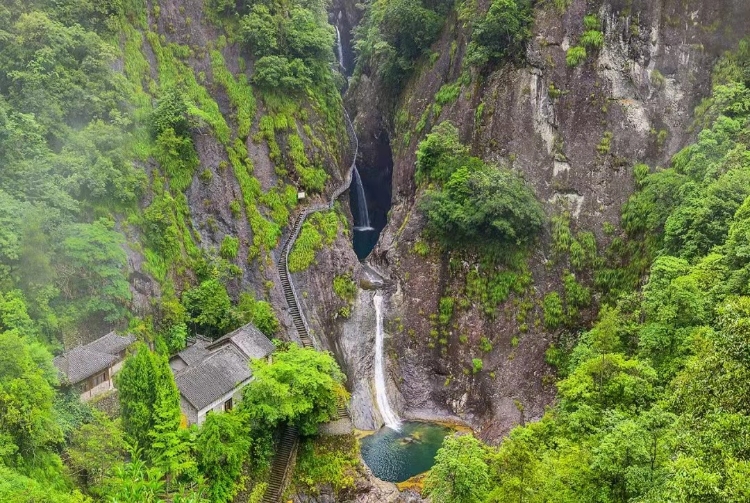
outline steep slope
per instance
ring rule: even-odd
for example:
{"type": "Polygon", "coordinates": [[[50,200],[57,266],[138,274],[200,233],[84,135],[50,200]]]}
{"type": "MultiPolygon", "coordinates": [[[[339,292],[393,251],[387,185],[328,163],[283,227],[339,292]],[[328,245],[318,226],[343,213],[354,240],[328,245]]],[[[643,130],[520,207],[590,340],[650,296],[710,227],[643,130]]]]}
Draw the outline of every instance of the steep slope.
{"type": "MultiPolygon", "coordinates": [[[[393,393],[404,412],[418,416],[460,416],[492,441],[506,432],[511,426],[540,416],[554,394],[553,370],[544,362],[550,343],[568,340],[595,318],[597,304],[612,290],[636,286],[642,269],[611,261],[613,243],[621,245],[619,222],[621,207],[635,188],[634,167],[640,163],[665,166],[673,154],[694,138],[692,111],[709,92],[711,69],[720,55],[747,35],[750,8],[744,1],[616,1],[592,2],[576,1],[536,4],[531,39],[523,62],[493,65],[484,73],[465,64],[471,20],[486,12],[491,2],[463,5],[464,16],[451,11],[440,35],[396,98],[373,66],[360,61],[361,72],[347,93],[346,103],[354,111],[363,152],[377,150],[376,139],[387,133],[393,152],[393,204],[388,225],[369,262],[386,273],[391,283],[388,311],[393,393]],[[520,172],[543,203],[551,223],[537,245],[518,263],[486,266],[473,254],[440,251],[421,235],[426,221],[417,208],[425,189],[415,184],[415,147],[435,125],[447,119],[458,126],[461,141],[470,146],[473,154],[520,172]],[[587,57],[574,65],[565,60],[569,49],[581,42],[585,16],[592,17],[603,38],[600,48],[589,48],[587,57]],[[593,301],[574,305],[570,285],[594,289],[593,301]],[[562,320],[549,320],[557,301],[562,320]],[[583,260],[570,256],[583,250],[583,260]],[[474,359],[483,360],[478,372],[474,359]],[[494,296],[492,288],[505,290],[494,296]],[[589,232],[595,237],[595,252],[589,232]]],[[[369,326],[369,303],[359,302],[352,316],[369,326]]],[[[368,373],[360,349],[345,357],[348,364],[368,373]]],[[[365,385],[354,400],[371,401],[365,385]]],[[[344,329],[347,338],[357,329],[344,329]]],[[[371,421],[363,414],[362,425],[371,421]]]]}
{"type": "MultiPolygon", "coordinates": [[[[235,302],[242,294],[270,302],[285,328],[294,328],[287,314],[274,263],[274,253],[297,205],[313,204],[327,199],[345,177],[352,151],[344,125],[343,111],[333,72],[332,31],[321,8],[299,9],[290,14],[277,13],[280,32],[274,36],[290,38],[289,47],[276,43],[267,51],[252,35],[258,27],[245,30],[244,25],[253,21],[246,6],[240,11],[217,2],[188,1],[136,6],[124,22],[122,43],[125,49],[125,74],[137,88],[147,115],[149,98],[160,99],[173,88],[186,99],[190,139],[194,147],[194,168],[176,183],[179,168],[169,165],[169,155],[160,155],[159,139],[143,159],[150,174],[152,191],[144,203],[144,219],[131,231],[130,242],[143,242],[146,246],[133,245],[129,254],[136,313],[153,312],[154,297],[162,296],[162,304],[184,290],[218,276],[235,302]],[[283,62],[294,55],[308,73],[283,78],[283,62]],[[313,38],[294,42],[296,23],[313,23],[303,26],[313,38]],[[176,236],[176,242],[166,244],[156,235],[176,236]],[[270,75],[271,81],[262,80],[267,72],[282,72],[270,75]],[[305,194],[298,204],[298,192],[305,194]],[[154,159],[162,166],[155,170],[154,159]],[[166,182],[164,193],[159,186],[166,182]]],[[[340,239],[337,231],[327,245],[317,244],[311,253],[340,239]]],[[[171,315],[162,309],[156,309],[157,321],[171,315]]],[[[174,162],[186,164],[184,152],[174,162]]]]}

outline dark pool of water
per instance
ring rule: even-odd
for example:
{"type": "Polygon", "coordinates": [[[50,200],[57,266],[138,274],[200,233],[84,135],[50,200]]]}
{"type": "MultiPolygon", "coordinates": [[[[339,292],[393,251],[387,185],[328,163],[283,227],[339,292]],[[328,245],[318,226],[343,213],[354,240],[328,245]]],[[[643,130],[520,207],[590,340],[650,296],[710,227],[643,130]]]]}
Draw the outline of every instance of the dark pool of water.
{"type": "Polygon", "coordinates": [[[353,235],[353,246],[355,253],[360,260],[364,260],[374,248],[380,236],[380,230],[374,229],[373,227],[365,228],[359,228],[355,227],[353,235]]]}
{"type": "Polygon", "coordinates": [[[428,470],[433,466],[436,453],[441,446],[444,437],[452,432],[449,428],[436,424],[417,422],[406,422],[401,425],[400,431],[395,431],[384,427],[374,434],[361,440],[361,453],[364,460],[376,477],[389,482],[402,482],[412,477],[428,470]]]}

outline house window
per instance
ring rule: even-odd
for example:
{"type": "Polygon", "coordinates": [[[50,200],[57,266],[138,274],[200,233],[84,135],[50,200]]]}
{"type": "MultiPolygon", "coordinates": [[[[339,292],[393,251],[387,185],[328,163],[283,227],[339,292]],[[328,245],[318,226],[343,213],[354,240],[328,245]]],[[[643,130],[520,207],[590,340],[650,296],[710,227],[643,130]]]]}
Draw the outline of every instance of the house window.
{"type": "Polygon", "coordinates": [[[223,407],[225,412],[227,411],[231,411],[232,409],[232,400],[231,398],[225,402],[224,403],[224,407],[223,407]]]}

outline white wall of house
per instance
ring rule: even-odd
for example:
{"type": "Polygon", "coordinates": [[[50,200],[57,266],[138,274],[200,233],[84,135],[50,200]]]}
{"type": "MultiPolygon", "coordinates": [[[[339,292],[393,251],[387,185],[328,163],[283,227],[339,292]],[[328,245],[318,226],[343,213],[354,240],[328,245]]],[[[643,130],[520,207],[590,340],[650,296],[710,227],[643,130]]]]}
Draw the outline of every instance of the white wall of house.
{"type": "Polygon", "coordinates": [[[124,359],[122,359],[114,364],[110,369],[110,376],[111,376],[118,372],[123,367],[124,363],[124,359]]]}
{"type": "Polygon", "coordinates": [[[87,401],[98,395],[110,390],[114,388],[113,384],[110,378],[87,391],[82,392],[80,396],[81,401],[87,401]]]}
{"type": "MultiPolygon", "coordinates": [[[[112,377],[116,373],[124,366],[124,360],[122,360],[117,362],[108,369],[107,372],[105,381],[93,387],[87,391],[82,391],[80,397],[81,401],[87,401],[98,395],[102,394],[115,388],[112,377]]],[[[91,377],[82,383],[83,388],[85,388],[87,382],[94,378],[91,377]]]]}
{"type": "MultiPolygon", "coordinates": [[[[208,413],[219,413],[224,411],[224,404],[231,398],[232,400],[233,408],[238,405],[242,398],[242,390],[252,379],[242,382],[236,389],[229,393],[228,393],[207,406],[196,413],[195,421],[192,421],[189,412],[196,411],[191,405],[188,412],[184,407],[183,412],[188,418],[190,424],[202,424],[205,420],[208,413]]],[[[186,401],[181,398],[181,404],[186,401]]]]}
{"type": "Polygon", "coordinates": [[[199,424],[198,419],[198,412],[186,399],[181,396],[180,399],[180,406],[182,414],[186,420],[186,425],[199,424]]]}

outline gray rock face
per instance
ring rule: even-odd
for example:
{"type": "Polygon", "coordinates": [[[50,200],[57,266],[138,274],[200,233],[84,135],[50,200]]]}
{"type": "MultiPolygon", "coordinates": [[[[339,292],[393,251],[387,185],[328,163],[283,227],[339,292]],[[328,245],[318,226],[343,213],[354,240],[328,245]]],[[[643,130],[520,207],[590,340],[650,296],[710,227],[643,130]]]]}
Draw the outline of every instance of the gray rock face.
{"type": "MultiPolygon", "coordinates": [[[[549,267],[551,235],[544,235],[528,260],[534,283],[528,296],[534,304],[527,314],[528,332],[520,332],[518,298],[499,306],[493,320],[483,315],[478,304],[455,313],[443,352],[430,336],[430,315],[437,312],[440,298],[463,289],[467,271],[476,264],[449,265],[447,257],[433,250],[423,257],[412,250],[425,224],[416,207],[422,195],[414,183],[415,148],[432,126],[446,119],[456,123],[463,141],[485,160],[512,168],[523,175],[551,215],[570,212],[572,229],[593,231],[602,247],[610,238],[603,231],[604,222],[617,225],[622,205],[634,190],[632,166],[642,162],[654,167],[667,165],[671,156],[691,141],[695,133],[690,129],[693,109],[710,90],[711,69],[723,51],[733,48],[750,30],[750,3],[741,0],[691,1],[673,0],[609,0],[593,2],[574,0],[563,16],[546,3],[536,7],[532,41],[528,48],[526,66],[500,67],[462,91],[456,102],[444,105],[436,116],[434,110],[427,112],[427,125],[420,134],[415,125],[434,101],[434,96],[443,84],[454,82],[462,72],[468,34],[458,20],[450,17],[441,37],[431,49],[440,56],[431,64],[424,62],[393,105],[393,96],[380,86],[376,76],[364,75],[347,91],[346,103],[354,113],[362,153],[374,151],[384,130],[390,138],[394,156],[393,204],[388,225],[368,262],[383,272],[390,287],[386,345],[392,360],[390,371],[400,412],[406,415],[455,414],[476,428],[486,440],[497,440],[514,425],[540,416],[554,397],[552,370],[545,365],[544,352],[557,335],[531,323],[542,315],[539,306],[545,294],[561,288],[562,265],[549,267]],[[579,41],[585,14],[597,14],[602,23],[605,45],[575,69],[566,66],[566,50],[579,41]],[[493,348],[488,354],[478,351],[481,336],[490,338],[493,348]],[[482,358],[484,370],[475,374],[470,370],[472,358],[482,358]],[[408,118],[406,125],[394,123],[395,111],[408,118]]],[[[352,320],[366,320],[367,303],[361,301],[353,309],[352,320]]],[[[595,319],[595,310],[583,313],[584,323],[595,319]]],[[[346,328],[349,338],[363,329],[346,328]]],[[[345,360],[365,360],[360,355],[345,360]]],[[[350,351],[361,351],[357,344],[350,351]]]]}

